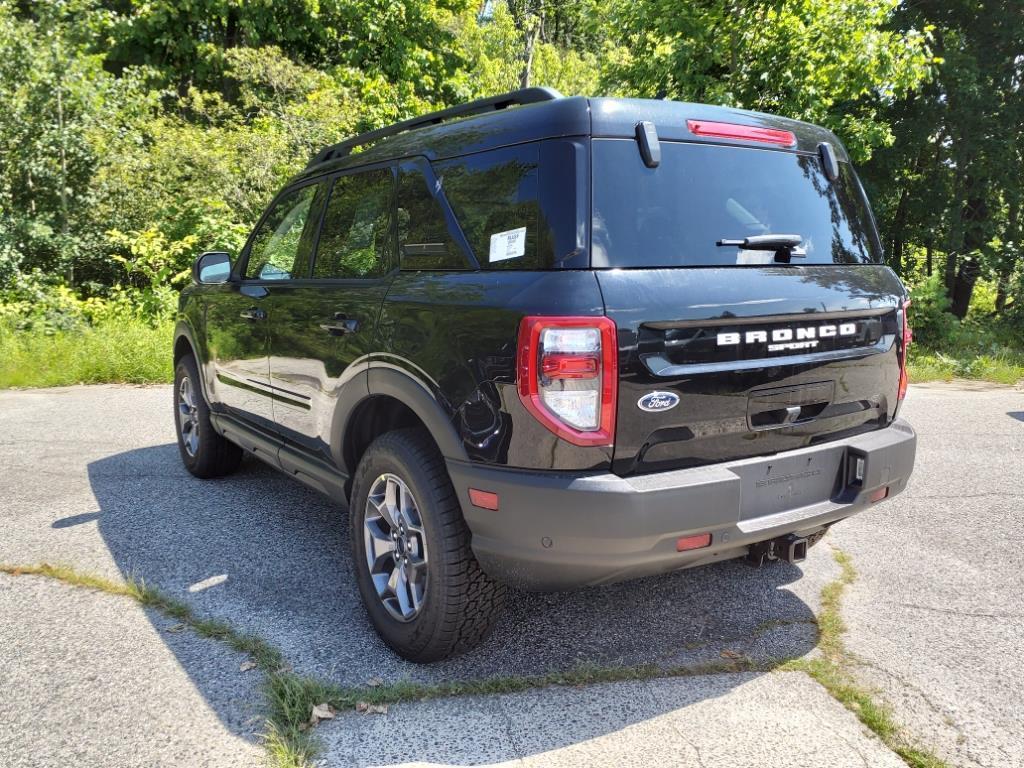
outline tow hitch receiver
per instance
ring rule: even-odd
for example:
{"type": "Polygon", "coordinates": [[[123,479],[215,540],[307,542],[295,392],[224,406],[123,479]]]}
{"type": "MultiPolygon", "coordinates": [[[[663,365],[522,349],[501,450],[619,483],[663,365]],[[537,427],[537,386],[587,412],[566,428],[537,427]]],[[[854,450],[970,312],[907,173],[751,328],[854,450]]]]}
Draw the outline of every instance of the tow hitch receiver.
{"type": "Polygon", "coordinates": [[[799,563],[806,559],[808,544],[807,538],[798,536],[793,533],[785,536],[751,545],[748,552],[747,562],[755,567],[759,567],[765,563],[781,560],[790,563],[799,563]]]}

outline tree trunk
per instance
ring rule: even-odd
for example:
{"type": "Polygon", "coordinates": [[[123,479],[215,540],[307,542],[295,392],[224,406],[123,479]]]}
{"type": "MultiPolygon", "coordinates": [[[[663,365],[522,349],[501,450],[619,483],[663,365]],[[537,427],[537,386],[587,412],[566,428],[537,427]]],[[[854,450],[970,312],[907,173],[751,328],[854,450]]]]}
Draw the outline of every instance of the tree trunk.
{"type": "Polygon", "coordinates": [[[898,275],[902,275],[904,248],[904,241],[897,239],[893,241],[892,258],[893,263],[892,266],[898,275]]]}
{"type": "Polygon", "coordinates": [[[523,67],[520,76],[520,88],[528,88],[530,85],[532,64],[536,42],[540,31],[540,23],[539,19],[534,19],[531,29],[524,30],[524,44],[523,67]]]}
{"type": "Polygon", "coordinates": [[[933,271],[933,254],[932,247],[930,243],[926,244],[926,273],[927,277],[931,278],[933,271]]]}
{"type": "Polygon", "coordinates": [[[956,275],[952,299],[951,312],[960,319],[964,319],[968,311],[974,287],[980,272],[980,266],[977,259],[969,258],[962,262],[956,275]]]}
{"type": "Polygon", "coordinates": [[[238,17],[238,11],[234,8],[230,8],[227,12],[225,28],[224,45],[225,49],[232,49],[239,46],[241,32],[238,17]]]}
{"type": "Polygon", "coordinates": [[[948,297],[952,298],[954,290],[957,271],[957,264],[958,258],[955,252],[949,251],[946,256],[944,271],[944,281],[948,297]]]}
{"type": "Polygon", "coordinates": [[[1008,295],[1009,274],[1003,272],[999,277],[995,302],[995,314],[998,316],[1002,315],[1005,311],[1008,295]]]}
{"type": "Polygon", "coordinates": [[[964,226],[963,246],[966,257],[961,263],[956,275],[951,296],[952,301],[951,312],[962,320],[967,315],[974,287],[981,270],[978,255],[986,240],[985,223],[988,217],[987,201],[981,196],[973,196],[967,200],[961,215],[964,226]]]}
{"type": "MultiPolygon", "coordinates": [[[[65,135],[65,119],[63,101],[63,78],[61,75],[56,85],[56,98],[58,129],[58,144],[60,171],[59,183],[60,215],[61,248],[62,256],[67,257],[68,236],[69,232],[67,182],[68,168],[65,135]]],[[[73,256],[67,260],[65,277],[68,285],[73,287],[75,278],[73,256]]],[[[61,67],[59,47],[55,51],[55,58],[57,65],[61,67]]]]}

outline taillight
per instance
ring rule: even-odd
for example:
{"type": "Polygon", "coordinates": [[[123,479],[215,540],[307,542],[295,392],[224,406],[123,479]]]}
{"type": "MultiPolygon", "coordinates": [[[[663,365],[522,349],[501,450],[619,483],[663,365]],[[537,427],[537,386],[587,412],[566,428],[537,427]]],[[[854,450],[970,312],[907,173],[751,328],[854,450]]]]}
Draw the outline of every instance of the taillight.
{"type": "Polygon", "coordinates": [[[902,304],[902,350],[899,358],[900,362],[900,371],[898,399],[902,400],[906,397],[909,381],[907,366],[908,362],[909,346],[912,341],[913,334],[909,321],[908,311],[912,301],[908,299],[902,304]]]}
{"type": "Polygon", "coordinates": [[[571,443],[582,446],[611,445],[614,438],[617,386],[617,348],[615,323],[607,317],[549,317],[527,316],[521,321],[517,357],[517,382],[520,399],[529,412],[552,432],[571,443]]]}
{"type": "Polygon", "coordinates": [[[706,136],[714,138],[746,140],[786,147],[790,147],[796,144],[796,136],[792,131],[753,126],[701,120],[687,120],[687,128],[695,135],[706,136]]]}

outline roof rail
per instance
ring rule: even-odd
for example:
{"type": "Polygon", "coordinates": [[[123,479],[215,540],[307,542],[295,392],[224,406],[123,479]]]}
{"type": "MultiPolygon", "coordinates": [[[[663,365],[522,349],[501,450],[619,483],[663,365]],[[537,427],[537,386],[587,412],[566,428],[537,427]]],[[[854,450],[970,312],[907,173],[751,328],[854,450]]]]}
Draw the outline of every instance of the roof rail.
{"type": "Polygon", "coordinates": [[[363,133],[322,149],[309,162],[306,168],[334,159],[347,156],[353,148],[420,127],[435,125],[450,119],[501,110],[511,106],[516,106],[548,101],[564,97],[555,89],[544,87],[531,87],[491,97],[476,100],[446,109],[409,119],[378,129],[363,133]]]}

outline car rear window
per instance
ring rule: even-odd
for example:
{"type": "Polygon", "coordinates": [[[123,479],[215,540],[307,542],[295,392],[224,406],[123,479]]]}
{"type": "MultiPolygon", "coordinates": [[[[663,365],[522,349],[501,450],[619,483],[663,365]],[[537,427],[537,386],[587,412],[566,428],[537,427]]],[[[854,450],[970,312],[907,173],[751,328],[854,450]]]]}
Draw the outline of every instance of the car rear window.
{"type": "Polygon", "coordinates": [[[718,240],[734,240],[756,235],[785,234],[802,236],[805,256],[792,259],[795,264],[836,263],[851,264],[880,262],[880,247],[862,189],[848,163],[840,163],[840,175],[834,182],[827,179],[818,156],[782,151],[703,144],[661,142],[661,164],[655,168],[645,167],[635,140],[595,139],[592,146],[593,178],[592,266],[599,267],[723,266],[772,262],[774,253],[717,245],[718,240]]]}

